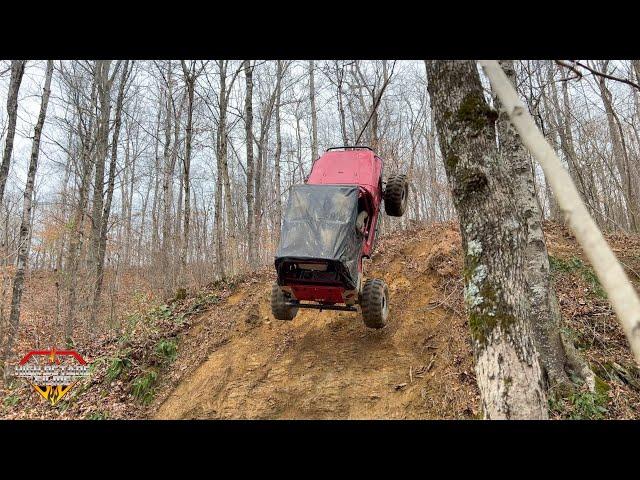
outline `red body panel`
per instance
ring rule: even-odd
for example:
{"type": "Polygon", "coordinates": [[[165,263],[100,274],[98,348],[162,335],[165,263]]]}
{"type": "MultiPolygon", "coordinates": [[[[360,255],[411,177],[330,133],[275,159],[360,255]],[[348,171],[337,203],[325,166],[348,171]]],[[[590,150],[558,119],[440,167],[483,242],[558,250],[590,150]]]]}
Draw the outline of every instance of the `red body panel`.
{"type": "Polygon", "coordinates": [[[382,166],[382,160],[371,151],[367,149],[359,150],[330,151],[325,153],[314,163],[312,171],[307,181],[308,184],[343,184],[358,185],[366,187],[373,195],[378,188],[381,176],[382,166]]]}

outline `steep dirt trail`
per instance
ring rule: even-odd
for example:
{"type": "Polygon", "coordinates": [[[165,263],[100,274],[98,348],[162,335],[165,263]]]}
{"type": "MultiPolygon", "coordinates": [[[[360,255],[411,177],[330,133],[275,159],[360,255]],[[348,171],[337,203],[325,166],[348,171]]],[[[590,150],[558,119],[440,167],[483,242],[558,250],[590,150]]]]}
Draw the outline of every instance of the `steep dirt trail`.
{"type": "Polygon", "coordinates": [[[447,274],[455,271],[457,232],[446,224],[429,231],[404,232],[381,242],[373,259],[366,269],[367,276],[384,278],[390,289],[390,322],[383,330],[370,330],[364,326],[359,313],[303,310],[290,322],[277,321],[271,316],[269,299],[272,274],[243,283],[222,303],[200,318],[184,343],[200,350],[197,366],[189,365],[189,354],[182,359],[183,376],[174,382],[175,388],[166,392],[153,415],[157,418],[416,418],[465,418],[478,416],[478,402],[467,330],[459,311],[443,303],[443,295],[449,285],[450,295],[460,295],[458,287],[447,274]]]}
{"type": "MultiPolygon", "coordinates": [[[[75,389],[68,404],[52,409],[25,383],[9,389],[0,384],[0,417],[13,419],[168,418],[478,418],[479,408],[468,329],[463,314],[461,246],[456,223],[428,225],[384,237],[377,247],[375,256],[365,270],[369,277],[383,277],[391,292],[389,325],[380,331],[365,329],[358,313],[303,311],[291,322],[276,321],[270,315],[269,294],[275,272],[269,267],[231,283],[215,283],[161,307],[142,306],[135,309],[129,339],[121,344],[116,337],[98,340],[83,352],[96,366],[87,390],[75,389]],[[133,395],[133,382],[149,371],[157,372],[152,405],[143,405],[133,395]],[[177,358],[168,363],[154,352],[160,339],[178,342],[177,358]],[[106,378],[114,358],[129,358],[138,368],[125,369],[115,381],[106,378]]],[[[625,337],[606,298],[601,293],[593,271],[568,228],[546,222],[544,226],[556,292],[563,317],[563,329],[601,380],[599,395],[590,394],[583,385],[576,394],[550,402],[550,418],[640,419],[640,374],[625,337]]],[[[615,233],[605,236],[636,287],[640,292],[640,236],[615,233]]],[[[34,347],[47,327],[46,301],[33,299],[23,336],[25,349],[34,347]]]]}

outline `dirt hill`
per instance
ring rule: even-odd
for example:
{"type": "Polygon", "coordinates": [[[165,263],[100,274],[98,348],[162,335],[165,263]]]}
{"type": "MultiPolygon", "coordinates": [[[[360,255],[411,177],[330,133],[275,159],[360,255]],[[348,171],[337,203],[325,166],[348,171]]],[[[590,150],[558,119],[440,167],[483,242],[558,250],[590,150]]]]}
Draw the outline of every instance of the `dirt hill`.
{"type": "Polygon", "coordinates": [[[428,230],[405,232],[382,241],[366,270],[368,277],[384,278],[390,290],[390,317],[388,326],[380,331],[366,329],[358,313],[302,310],[292,322],[277,321],[271,316],[269,298],[273,274],[265,273],[244,282],[223,302],[198,320],[185,342],[185,348],[197,350],[179,361],[183,366],[207,352],[199,366],[184,375],[154,414],[155,418],[466,418],[478,416],[478,393],[475,385],[469,339],[461,310],[446,305],[446,296],[460,295],[460,284],[447,276],[459,269],[454,252],[460,243],[457,232],[447,224],[428,230]]]}
{"type": "MultiPolygon", "coordinates": [[[[174,374],[150,412],[154,418],[474,418],[480,417],[471,350],[462,297],[460,238],[456,224],[447,223],[390,235],[382,240],[365,271],[368,277],[383,277],[390,289],[390,324],[379,332],[366,329],[357,313],[301,311],[291,323],[274,320],[270,313],[269,294],[274,277],[270,269],[237,285],[225,300],[197,320],[182,345],[184,350],[174,374]]],[[[565,322],[565,328],[601,380],[602,388],[594,395],[583,388],[570,398],[552,400],[551,415],[555,418],[640,418],[640,376],[608,302],[594,274],[568,229],[547,223],[545,230],[557,290],[565,322]]],[[[607,238],[635,283],[640,279],[640,239],[619,234],[607,238]]]]}
{"type": "MultiPolygon", "coordinates": [[[[382,238],[372,259],[365,266],[365,276],[383,278],[390,287],[390,313],[388,326],[381,330],[366,329],[358,313],[300,310],[293,322],[275,321],[270,312],[270,288],[276,277],[271,266],[232,282],[213,284],[196,292],[178,292],[177,298],[143,313],[129,314],[123,321],[123,332],[81,352],[93,364],[91,379],[52,409],[23,384],[3,388],[0,415],[5,418],[70,418],[247,419],[468,418],[481,418],[468,328],[464,312],[460,236],[455,223],[444,223],[393,233],[382,238]]],[[[583,386],[571,397],[550,400],[551,418],[640,418],[640,376],[619,325],[593,272],[570,232],[565,227],[546,223],[545,232],[565,330],[601,380],[597,393],[591,393],[583,386]]],[[[606,237],[638,289],[640,281],[640,237],[616,234],[606,237]]]]}

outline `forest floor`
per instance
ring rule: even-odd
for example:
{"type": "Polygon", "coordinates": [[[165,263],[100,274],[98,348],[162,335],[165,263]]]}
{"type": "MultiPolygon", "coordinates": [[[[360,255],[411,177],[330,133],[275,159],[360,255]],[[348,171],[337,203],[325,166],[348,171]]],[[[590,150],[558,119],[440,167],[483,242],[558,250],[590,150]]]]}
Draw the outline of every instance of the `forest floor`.
{"type": "MultiPolygon", "coordinates": [[[[481,418],[479,396],[475,381],[471,344],[464,312],[460,237],[456,223],[443,223],[390,234],[381,239],[371,260],[365,266],[366,276],[383,278],[390,287],[390,323],[382,330],[366,329],[359,314],[348,312],[301,310],[292,322],[277,321],[271,316],[269,298],[274,272],[270,267],[227,283],[218,282],[145,310],[141,306],[125,317],[120,335],[101,338],[83,353],[92,364],[92,375],[53,408],[21,381],[0,386],[0,418],[311,418],[391,418],[481,418]]],[[[640,418],[640,376],[621,330],[589,264],[568,229],[548,223],[544,226],[556,287],[564,319],[564,328],[602,381],[594,394],[581,385],[573,396],[550,400],[552,418],[640,418]]],[[[615,234],[607,237],[638,289],[640,281],[640,237],[615,234]]],[[[30,328],[22,328],[21,337],[27,335],[30,328]]]]}

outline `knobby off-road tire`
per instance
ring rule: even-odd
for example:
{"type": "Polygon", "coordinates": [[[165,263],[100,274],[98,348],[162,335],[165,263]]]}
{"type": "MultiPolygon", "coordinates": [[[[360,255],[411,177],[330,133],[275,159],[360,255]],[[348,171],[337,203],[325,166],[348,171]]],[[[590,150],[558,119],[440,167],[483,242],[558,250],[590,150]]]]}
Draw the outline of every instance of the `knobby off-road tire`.
{"type": "Polygon", "coordinates": [[[388,289],[386,283],[380,279],[371,279],[366,281],[362,291],[361,302],[361,307],[362,315],[365,325],[370,328],[380,329],[386,325],[389,308],[388,305],[388,289]]]}
{"type": "Polygon", "coordinates": [[[385,210],[388,215],[398,217],[403,215],[405,211],[409,192],[409,186],[406,175],[402,174],[390,176],[386,183],[384,194],[385,210]]]}
{"type": "Polygon", "coordinates": [[[271,296],[271,307],[273,316],[277,319],[290,321],[295,317],[298,311],[298,307],[292,307],[285,304],[291,300],[291,299],[285,295],[277,284],[273,284],[271,296]]]}

